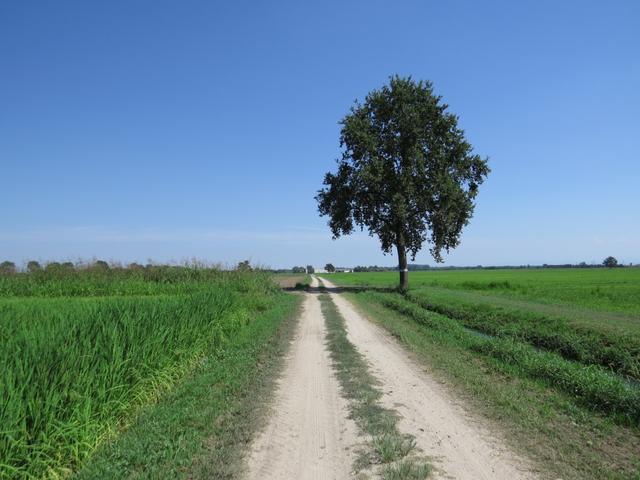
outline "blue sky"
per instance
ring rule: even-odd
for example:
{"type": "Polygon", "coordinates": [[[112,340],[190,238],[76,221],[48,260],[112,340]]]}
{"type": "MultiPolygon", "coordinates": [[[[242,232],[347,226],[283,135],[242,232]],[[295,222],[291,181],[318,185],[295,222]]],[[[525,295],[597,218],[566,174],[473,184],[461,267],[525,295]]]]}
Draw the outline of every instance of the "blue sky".
{"type": "MultiPolygon", "coordinates": [[[[126,261],[178,261],[193,257],[232,264],[243,259],[279,268],[299,264],[395,264],[395,257],[381,255],[377,240],[361,234],[332,242],[325,220],[318,217],[313,197],[339,154],[339,121],[353,102],[397,74],[433,80],[479,154],[489,156],[492,173],[479,193],[475,217],[464,233],[461,246],[445,258],[448,265],[598,262],[610,254],[625,262],[640,262],[640,3],[636,1],[453,1],[231,2],[229,1],[1,2],[0,13],[0,257],[19,262],[29,259],[60,260],[95,257],[126,261]]],[[[426,248],[415,261],[433,264],[426,248]]]]}

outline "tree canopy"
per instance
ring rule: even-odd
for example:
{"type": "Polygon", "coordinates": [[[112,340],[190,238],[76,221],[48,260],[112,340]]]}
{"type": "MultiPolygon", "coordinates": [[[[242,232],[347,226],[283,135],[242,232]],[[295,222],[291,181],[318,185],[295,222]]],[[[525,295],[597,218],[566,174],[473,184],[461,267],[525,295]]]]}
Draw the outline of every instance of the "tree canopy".
{"type": "Polygon", "coordinates": [[[17,269],[15,263],[10,261],[3,261],[0,265],[0,274],[12,274],[16,273],[17,269]]]}
{"type": "Polygon", "coordinates": [[[612,256],[608,256],[608,257],[604,259],[603,264],[605,267],[612,268],[618,266],[618,262],[616,258],[612,256]]]}
{"type": "Polygon", "coordinates": [[[241,271],[247,272],[251,272],[253,269],[251,265],[249,260],[245,260],[239,262],[236,267],[236,270],[241,271]]]}
{"type": "Polygon", "coordinates": [[[40,263],[34,260],[32,260],[27,263],[27,270],[29,273],[33,273],[42,270],[40,263]]]}
{"type": "Polygon", "coordinates": [[[341,122],[340,142],[342,153],[336,172],[325,174],[324,185],[316,197],[320,214],[327,217],[334,239],[352,233],[355,227],[367,228],[370,235],[379,237],[383,252],[390,254],[395,246],[398,252],[401,287],[408,287],[407,252],[414,259],[426,241],[429,245],[430,253],[437,262],[442,262],[442,253],[459,245],[461,231],[471,218],[478,189],[490,171],[486,160],[475,153],[458,125],[458,117],[448,111],[448,106],[434,93],[432,83],[394,76],[381,89],[371,91],[362,103],[357,102],[341,122]]]}

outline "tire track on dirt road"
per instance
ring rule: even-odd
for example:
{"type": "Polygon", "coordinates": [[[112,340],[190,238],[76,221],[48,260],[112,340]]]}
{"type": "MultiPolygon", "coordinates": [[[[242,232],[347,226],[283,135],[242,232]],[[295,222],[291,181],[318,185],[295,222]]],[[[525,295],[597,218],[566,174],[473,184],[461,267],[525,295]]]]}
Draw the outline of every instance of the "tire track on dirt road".
{"type": "MultiPolygon", "coordinates": [[[[259,434],[251,447],[248,457],[248,478],[252,480],[329,479],[339,480],[351,477],[353,462],[355,458],[354,449],[358,442],[356,425],[348,417],[347,402],[340,394],[340,386],[335,376],[325,343],[326,329],[317,294],[307,292],[302,314],[275,397],[273,412],[264,431],[259,434]]],[[[310,287],[318,287],[318,281],[314,277],[310,287]]]]}
{"type": "MultiPolygon", "coordinates": [[[[341,295],[333,290],[330,294],[338,310],[345,320],[349,339],[370,364],[371,372],[380,382],[384,394],[381,400],[382,406],[396,411],[401,416],[398,426],[400,431],[413,435],[419,448],[431,459],[436,470],[433,478],[452,478],[460,480],[526,480],[537,478],[532,467],[527,460],[519,457],[485,424],[466,410],[445,387],[427,374],[422,366],[418,365],[391,336],[382,329],[366,319],[341,295]]],[[[328,289],[336,288],[331,282],[321,279],[328,289]]]]}

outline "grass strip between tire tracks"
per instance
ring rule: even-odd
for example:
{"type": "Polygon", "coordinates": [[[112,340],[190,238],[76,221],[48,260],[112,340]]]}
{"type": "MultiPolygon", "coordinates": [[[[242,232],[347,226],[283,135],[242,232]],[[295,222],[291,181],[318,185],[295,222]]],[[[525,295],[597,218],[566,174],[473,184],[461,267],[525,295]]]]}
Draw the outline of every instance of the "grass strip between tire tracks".
{"type": "Polygon", "coordinates": [[[377,385],[377,381],[369,371],[366,361],[348,339],[344,320],[329,295],[322,293],[319,297],[327,328],[327,343],[343,393],[348,400],[351,417],[362,431],[370,436],[369,448],[361,452],[354,468],[364,477],[366,470],[378,470],[384,480],[425,479],[431,471],[430,465],[417,454],[414,437],[400,433],[397,427],[398,418],[396,413],[381,406],[379,400],[382,394],[377,385]]]}

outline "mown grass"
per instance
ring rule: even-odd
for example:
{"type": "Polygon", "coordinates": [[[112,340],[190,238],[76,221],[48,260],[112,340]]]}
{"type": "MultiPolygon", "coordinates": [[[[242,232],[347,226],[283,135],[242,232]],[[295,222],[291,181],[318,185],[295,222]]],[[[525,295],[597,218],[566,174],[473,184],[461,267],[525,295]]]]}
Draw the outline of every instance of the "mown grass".
{"type": "Polygon", "coordinates": [[[4,367],[0,373],[0,477],[29,478],[65,476],[77,468],[98,445],[131,420],[139,407],[153,401],[201,363],[209,352],[222,352],[233,338],[248,327],[254,314],[269,308],[280,293],[266,275],[170,268],[153,272],[75,272],[62,275],[18,275],[2,278],[0,305],[0,364],[4,367]]]}
{"type": "Polygon", "coordinates": [[[430,374],[435,375],[450,386],[471,407],[496,423],[508,442],[525,455],[534,460],[543,478],[583,479],[640,479],[640,429],[637,424],[625,425],[618,423],[609,415],[599,413],[586,406],[567,390],[554,388],[549,381],[530,375],[517,364],[510,363],[515,359],[485,354],[469,347],[464,336],[458,336],[459,327],[446,328],[440,321],[447,322],[440,315],[429,314],[436,324],[416,321],[412,316],[384,306],[380,294],[364,292],[346,294],[368,317],[382,326],[409,349],[428,367],[430,374]]]}
{"type": "MultiPolygon", "coordinates": [[[[587,308],[598,311],[625,313],[631,315],[640,315],[640,268],[625,268],[608,269],[604,268],[567,269],[557,268],[531,269],[459,270],[440,270],[409,272],[410,289],[417,289],[434,286],[453,290],[468,291],[507,298],[529,300],[545,304],[587,308]]],[[[388,272],[356,273],[337,273],[328,275],[331,281],[343,285],[359,285],[393,287],[398,284],[398,272],[388,272]]],[[[640,332],[640,321],[636,326],[636,332],[640,332]]]]}
{"type": "Polygon", "coordinates": [[[399,479],[425,479],[432,469],[423,459],[416,455],[414,438],[409,435],[402,434],[397,427],[398,418],[396,413],[381,406],[379,401],[382,394],[377,386],[377,382],[368,369],[367,363],[347,337],[345,322],[328,294],[320,294],[322,312],[327,326],[327,342],[343,393],[350,402],[350,414],[360,429],[371,437],[370,450],[362,452],[356,466],[356,470],[365,470],[374,466],[379,466],[379,473],[384,480],[399,479]]]}

